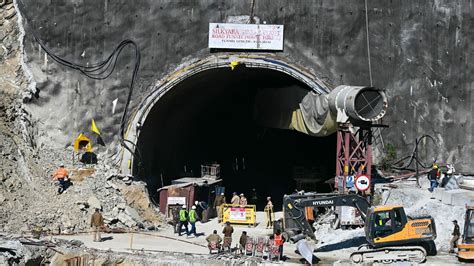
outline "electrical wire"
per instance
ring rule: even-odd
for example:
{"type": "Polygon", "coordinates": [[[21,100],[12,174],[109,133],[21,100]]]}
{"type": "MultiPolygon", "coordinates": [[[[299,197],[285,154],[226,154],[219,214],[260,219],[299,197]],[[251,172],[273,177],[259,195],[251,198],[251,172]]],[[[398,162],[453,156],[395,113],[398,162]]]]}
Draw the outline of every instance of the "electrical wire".
{"type": "MultiPolygon", "coordinates": [[[[120,42],[108,57],[99,63],[88,66],[72,62],[57,55],[45,45],[45,44],[32,28],[31,33],[36,41],[49,57],[58,63],[69,68],[76,70],[87,77],[96,80],[103,80],[108,78],[115,70],[118,58],[125,47],[132,46],[135,52],[135,63],[132,75],[127,98],[125,104],[124,110],[121,117],[120,124],[120,142],[121,146],[130,152],[133,156],[133,157],[138,159],[139,164],[141,160],[141,157],[134,143],[125,139],[125,130],[127,114],[139,70],[141,58],[140,50],[138,46],[134,41],[127,39],[120,42]],[[135,149],[133,149],[126,144],[126,142],[133,144],[135,149]]],[[[34,21],[30,19],[24,9],[24,3],[20,0],[21,4],[18,7],[22,15],[27,23],[34,21]]]]}
{"type": "MultiPolygon", "coordinates": [[[[432,164],[426,164],[419,159],[418,152],[418,146],[421,141],[426,138],[432,140],[435,145],[436,145],[436,141],[435,140],[432,136],[426,134],[421,136],[421,137],[416,139],[414,147],[412,153],[397,160],[393,163],[392,164],[391,168],[393,169],[400,170],[414,170],[410,168],[411,164],[413,163],[417,164],[423,168],[427,169],[432,167],[432,164]],[[410,160],[403,165],[401,166],[395,166],[398,164],[402,162],[407,160],[408,159],[410,160]]],[[[433,163],[437,162],[435,160],[433,163]]]]}

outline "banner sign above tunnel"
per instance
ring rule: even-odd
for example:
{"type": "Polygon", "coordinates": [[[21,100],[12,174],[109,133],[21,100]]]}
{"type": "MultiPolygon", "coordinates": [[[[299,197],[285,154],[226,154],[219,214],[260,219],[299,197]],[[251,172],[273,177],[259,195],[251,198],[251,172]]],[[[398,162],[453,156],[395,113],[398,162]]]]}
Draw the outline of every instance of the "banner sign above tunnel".
{"type": "Polygon", "coordinates": [[[209,48],[232,49],[266,50],[283,50],[283,33],[284,25],[273,25],[241,24],[217,23],[209,23],[209,48]]]}

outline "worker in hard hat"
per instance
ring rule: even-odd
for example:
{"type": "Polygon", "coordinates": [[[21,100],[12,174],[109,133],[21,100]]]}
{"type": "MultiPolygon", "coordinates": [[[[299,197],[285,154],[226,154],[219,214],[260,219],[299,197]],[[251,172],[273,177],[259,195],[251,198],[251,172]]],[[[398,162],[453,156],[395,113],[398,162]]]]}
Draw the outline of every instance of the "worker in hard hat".
{"type": "Polygon", "coordinates": [[[68,181],[69,175],[69,174],[66,168],[65,170],[64,164],[60,164],[59,168],[52,174],[53,180],[59,182],[58,194],[61,194],[66,189],[66,185],[68,181]]]}
{"type": "Polygon", "coordinates": [[[196,211],[196,207],[194,204],[189,212],[189,220],[188,218],[190,225],[191,223],[191,229],[188,235],[189,236],[194,235],[192,236],[196,237],[196,225],[195,225],[198,218],[198,216],[196,211]]]}
{"type": "Polygon", "coordinates": [[[427,176],[430,182],[430,187],[428,190],[431,192],[433,192],[436,187],[438,187],[438,179],[440,175],[439,169],[437,164],[433,164],[433,166],[431,170],[429,171],[428,176],[427,176]]]}
{"type": "Polygon", "coordinates": [[[186,209],[186,205],[182,205],[181,209],[179,212],[179,220],[178,235],[181,236],[182,227],[184,226],[185,228],[186,235],[189,235],[188,226],[188,213],[186,209]]]}
{"type": "Polygon", "coordinates": [[[224,193],[222,192],[221,194],[216,196],[213,206],[216,209],[218,221],[220,224],[222,220],[222,216],[223,204],[226,204],[226,199],[224,193]]]}

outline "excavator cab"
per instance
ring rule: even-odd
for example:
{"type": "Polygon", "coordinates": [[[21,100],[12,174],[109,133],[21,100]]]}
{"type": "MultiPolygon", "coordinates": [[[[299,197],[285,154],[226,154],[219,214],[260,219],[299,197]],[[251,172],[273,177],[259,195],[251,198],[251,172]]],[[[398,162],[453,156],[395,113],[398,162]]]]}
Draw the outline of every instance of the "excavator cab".
{"type": "Polygon", "coordinates": [[[458,260],[474,260],[474,206],[466,206],[466,210],[464,228],[462,239],[462,244],[458,244],[458,260]]]}
{"type": "Polygon", "coordinates": [[[380,207],[373,207],[368,210],[365,231],[367,239],[372,246],[383,246],[382,242],[383,243],[387,242],[388,243],[387,239],[392,239],[389,237],[402,231],[407,223],[407,217],[404,210],[402,206],[382,206],[380,207]]]}
{"type": "Polygon", "coordinates": [[[409,245],[419,245],[423,247],[429,255],[436,253],[436,248],[433,241],[436,237],[436,228],[433,218],[429,216],[411,218],[406,215],[403,207],[398,205],[388,205],[386,206],[372,207],[368,210],[365,230],[367,240],[372,247],[379,248],[388,246],[409,245]]]}

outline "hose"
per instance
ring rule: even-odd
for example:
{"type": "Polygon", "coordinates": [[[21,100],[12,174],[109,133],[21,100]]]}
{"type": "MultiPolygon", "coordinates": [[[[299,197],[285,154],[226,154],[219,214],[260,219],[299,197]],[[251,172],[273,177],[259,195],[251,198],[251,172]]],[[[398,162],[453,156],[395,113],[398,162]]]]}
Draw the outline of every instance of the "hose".
{"type": "MultiPolygon", "coordinates": [[[[125,129],[127,114],[140,65],[141,59],[141,55],[139,47],[134,41],[127,39],[123,40],[118,44],[110,55],[101,62],[87,66],[72,62],[57,55],[46,46],[33,29],[32,28],[31,32],[35,40],[46,53],[50,57],[59,64],[78,71],[82,74],[91,79],[98,80],[103,80],[108,78],[114,71],[119,57],[123,49],[128,46],[132,46],[135,52],[135,65],[133,70],[127,98],[125,104],[124,110],[120,122],[120,145],[125,149],[129,151],[140,165],[141,157],[137,149],[133,149],[127,145],[127,140],[125,138],[125,129]]],[[[18,7],[20,12],[27,22],[33,22],[27,15],[24,9],[24,4],[22,0],[18,1],[22,3],[18,7]]],[[[136,145],[129,141],[128,142],[131,143],[136,146],[136,145]]]]}

